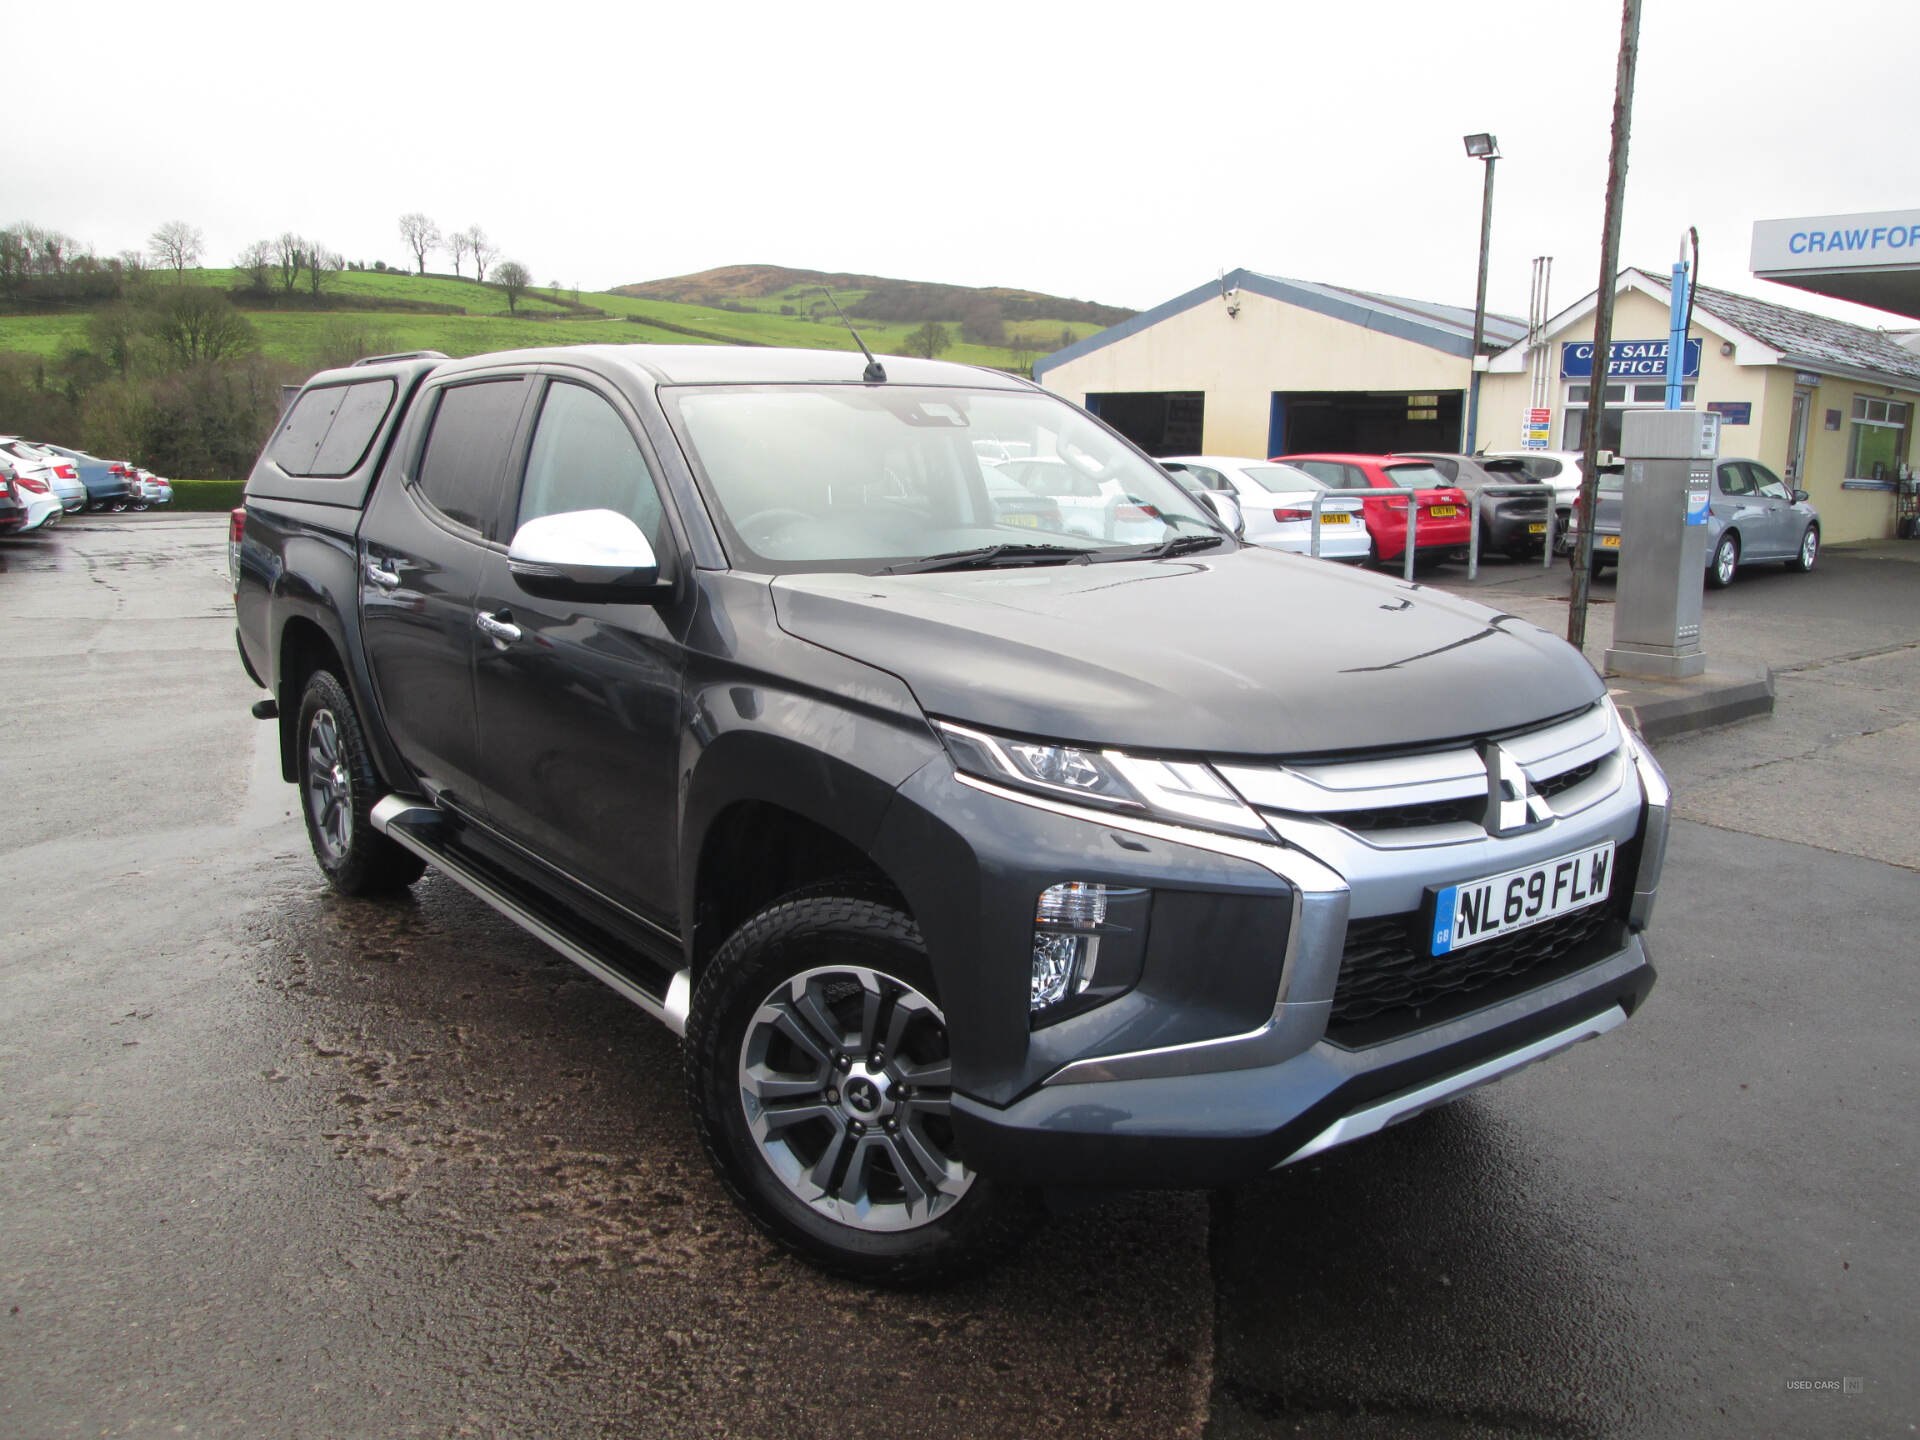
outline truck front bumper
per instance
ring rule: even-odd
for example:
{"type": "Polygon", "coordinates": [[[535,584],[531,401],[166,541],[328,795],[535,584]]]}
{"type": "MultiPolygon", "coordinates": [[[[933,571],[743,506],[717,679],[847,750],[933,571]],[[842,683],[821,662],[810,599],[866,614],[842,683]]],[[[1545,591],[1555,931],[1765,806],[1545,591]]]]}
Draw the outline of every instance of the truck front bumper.
{"type": "Polygon", "coordinates": [[[956,1094],[953,1120],[962,1155],[981,1171],[1026,1184],[1062,1187],[1206,1188],[1242,1180],[1367,1136],[1618,1026],[1637,1008],[1655,982],[1643,939],[1636,935],[1616,955],[1547,986],[1456,1021],[1363,1049],[1349,1049],[1323,1039],[1301,1054],[1259,1068],[1045,1087],[1002,1109],[956,1094]]]}

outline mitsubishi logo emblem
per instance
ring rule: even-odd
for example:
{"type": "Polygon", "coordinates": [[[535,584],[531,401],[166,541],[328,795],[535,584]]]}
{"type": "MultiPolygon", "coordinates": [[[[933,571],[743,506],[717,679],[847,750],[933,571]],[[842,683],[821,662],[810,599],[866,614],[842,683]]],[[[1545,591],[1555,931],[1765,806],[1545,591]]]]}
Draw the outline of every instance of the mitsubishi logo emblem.
{"type": "Polygon", "coordinates": [[[1489,796],[1484,825],[1489,834],[1498,837],[1519,833],[1547,823],[1555,817],[1546,799],[1534,789],[1518,759],[1496,742],[1489,742],[1482,749],[1488,775],[1489,796]]]}

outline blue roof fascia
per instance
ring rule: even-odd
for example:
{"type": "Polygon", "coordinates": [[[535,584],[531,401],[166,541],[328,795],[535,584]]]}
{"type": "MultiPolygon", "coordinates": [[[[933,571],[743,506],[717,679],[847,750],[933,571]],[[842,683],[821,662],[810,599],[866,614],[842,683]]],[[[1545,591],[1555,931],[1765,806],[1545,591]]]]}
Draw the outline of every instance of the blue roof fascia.
{"type": "Polygon", "coordinates": [[[1102,330],[1034,362],[1031,372],[1036,383],[1053,369],[1125,339],[1207,301],[1220,298],[1223,288],[1242,288],[1287,304],[1466,359],[1473,349],[1470,334],[1454,334],[1444,321],[1425,323],[1405,313],[1374,307],[1355,297],[1359,292],[1339,293],[1303,282],[1295,282],[1239,268],[1118,324],[1102,330]]]}
{"type": "Polygon", "coordinates": [[[1436,325],[1423,324],[1407,316],[1392,313],[1309,286],[1251,272],[1235,272],[1247,275],[1243,284],[1257,293],[1340,320],[1464,358],[1472,353],[1471,335],[1456,336],[1436,325]]]}

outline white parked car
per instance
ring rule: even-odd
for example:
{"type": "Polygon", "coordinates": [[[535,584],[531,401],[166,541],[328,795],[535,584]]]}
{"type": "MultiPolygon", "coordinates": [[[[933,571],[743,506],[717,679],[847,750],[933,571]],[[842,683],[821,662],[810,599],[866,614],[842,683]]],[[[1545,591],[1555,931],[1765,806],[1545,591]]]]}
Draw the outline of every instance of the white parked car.
{"type": "MultiPolygon", "coordinates": [[[[1180,456],[1159,459],[1162,468],[1185,471],[1207,489],[1229,493],[1238,501],[1245,522],[1244,535],[1249,543],[1300,554],[1311,554],[1311,514],[1315,493],[1327,486],[1297,466],[1250,458],[1218,456],[1180,456]]],[[[1370,557],[1371,539],[1360,499],[1332,499],[1322,502],[1320,558],[1360,562],[1370,557]]]]}
{"type": "Polygon", "coordinates": [[[64,505],[37,471],[32,471],[4,449],[0,449],[0,478],[6,481],[17,504],[24,509],[24,521],[16,528],[7,529],[6,534],[17,535],[50,528],[58,523],[64,514],[64,505]]]}
{"type": "Polygon", "coordinates": [[[1063,457],[1053,456],[1018,458],[990,464],[1004,477],[1010,477],[1035,495],[1053,500],[1059,507],[1063,532],[1119,544],[1152,543],[1165,537],[1168,528],[1145,503],[1126,493],[1116,480],[1097,478],[1063,457]]]}
{"type": "Polygon", "coordinates": [[[65,457],[49,452],[16,436],[0,435],[0,454],[8,458],[17,472],[31,475],[41,480],[60,503],[65,512],[72,513],[84,509],[87,502],[87,492],[75,465],[65,457]]]}

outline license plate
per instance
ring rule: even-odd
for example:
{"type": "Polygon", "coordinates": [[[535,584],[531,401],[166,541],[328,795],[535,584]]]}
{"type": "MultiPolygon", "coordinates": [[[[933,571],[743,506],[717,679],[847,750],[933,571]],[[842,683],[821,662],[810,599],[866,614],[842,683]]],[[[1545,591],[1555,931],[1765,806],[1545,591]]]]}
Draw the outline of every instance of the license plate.
{"type": "Polygon", "coordinates": [[[1435,889],[1430,953],[1442,955],[1600,903],[1608,895],[1615,852],[1614,842],[1609,841],[1589,849],[1483,879],[1435,889]]]}
{"type": "Polygon", "coordinates": [[[1321,517],[1321,525],[1336,524],[1345,524],[1350,523],[1350,515],[1343,513],[1323,513],[1321,517]]]}
{"type": "Polygon", "coordinates": [[[1535,523],[1529,525],[1529,533],[1534,534],[1544,534],[1547,528],[1545,522],[1535,523]]]}
{"type": "Polygon", "coordinates": [[[1014,513],[1002,517],[1006,522],[1012,525],[1038,529],[1039,523],[1038,515],[1014,513]]]}
{"type": "Polygon", "coordinates": [[[1613,549],[1618,549],[1620,544],[1620,537],[1616,535],[1608,535],[1600,537],[1599,542],[1602,548],[1613,549]]]}
{"type": "Polygon", "coordinates": [[[1429,514],[1436,518],[1451,518],[1458,514],[1458,507],[1447,505],[1436,505],[1429,508],[1429,514]]]}

